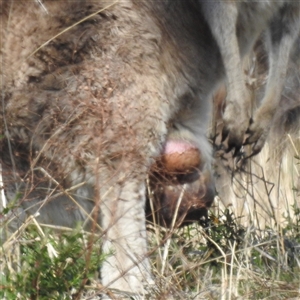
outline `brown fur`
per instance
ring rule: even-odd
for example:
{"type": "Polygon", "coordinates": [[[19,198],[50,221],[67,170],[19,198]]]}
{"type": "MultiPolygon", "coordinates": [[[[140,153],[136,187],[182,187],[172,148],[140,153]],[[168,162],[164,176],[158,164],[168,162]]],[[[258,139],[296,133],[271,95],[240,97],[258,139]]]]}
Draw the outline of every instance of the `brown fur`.
{"type": "MultiPolygon", "coordinates": [[[[131,1],[43,1],[44,8],[34,1],[1,1],[1,75],[3,79],[1,87],[4,113],[1,130],[7,137],[1,141],[3,151],[2,160],[8,193],[12,197],[19,190],[26,200],[40,198],[50,199],[51,195],[61,192],[65,194],[54,207],[61,208],[69,196],[78,201],[87,201],[86,210],[93,204],[100,212],[101,228],[103,232],[103,252],[114,252],[102,266],[102,283],[106,286],[134,292],[143,297],[144,291],[143,286],[153,283],[147,253],[144,209],[145,195],[145,180],[150,166],[161,151],[166,138],[167,124],[173,121],[178,111],[182,109],[187,117],[194,111],[194,107],[203,111],[202,125],[184,136],[196,142],[203,158],[200,168],[209,170],[211,150],[205,137],[208,118],[207,104],[194,102],[198,97],[198,90],[207,94],[212,87],[198,86],[196,60],[198,65],[207,64],[207,70],[219,68],[218,64],[204,61],[197,48],[199,43],[208,44],[202,52],[217,52],[211,35],[206,33],[207,26],[198,21],[198,13],[182,2],[178,2],[173,13],[167,14],[169,4],[164,2],[131,1]],[[182,34],[181,28],[173,16],[181,16],[182,11],[186,11],[181,22],[191,28],[198,26],[197,30],[187,31],[188,35],[182,34]],[[181,49],[183,43],[187,43],[189,51],[181,49]],[[83,21],[80,20],[98,11],[99,12],[83,21]]],[[[65,215],[67,223],[75,220],[70,215],[65,215]]]]}
{"type": "MultiPolygon", "coordinates": [[[[166,141],[179,139],[192,143],[200,152],[201,161],[197,172],[201,181],[201,189],[194,189],[195,193],[205,194],[208,190],[208,200],[203,201],[208,205],[212,202],[211,147],[206,137],[211,111],[211,95],[225,77],[231,84],[225,117],[233,141],[240,143],[248,123],[248,104],[244,101],[243,82],[239,66],[241,57],[250,50],[258,35],[268,28],[268,21],[279,15],[280,9],[286,5],[284,0],[271,7],[253,7],[257,14],[247,14],[257,2],[232,2],[235,6],[224,6],[223,1],[206,2],[189,0],[183,1],[151,1],[125,0],[115,1],[49,1],[25,1],[2,0],[0,4],[1,14],[1,109],[3,113],[1,131],[5,137],[1,142],[3,153],[1,159],[8,179],[12,177],[7,189],[13,194],[20,190],[25,195],[32,195],[40,189],[50,193],[62,192],[69,197],[66,189],[72,190],[73,198],[91,202],[99,212],[98,216],[103,234],[103,252],[114,251],[102,268],[102,282],[104,286],[135,292],[143,299],[146,285],[153,282],[147,252],[144,209],[145,199],[145,180],[152,164],[164,148],[166,141]],[[218,5],[220,16],[214,14],[215,10],[210,10],[210,3],[218,5]],[[234,41],[242,48],[227,48],[226,43],[234,41]],[[229,28],[222,41],[219,28],[229,28]],[[237,19],[230,19],[232,11],[237,19]],[[259,11],[263,8],[268,15],[259,11]],[[231,58],[236,64],[230,65],[231,58]],[[242,119],[236,118],[241,113],[242,119]]],[[[262,125],[264,138],[271,122],[269,117],[267,123],[259,116],[252,130],[260,132],[262,125]]],[[[173,186],[170,191],[163,191],[163,199],[171,199],[171,209],[167,208],[166,217],[170,219],[174,210],[173,186]]],[[[272,93],[278,77],[270,83],[272,93]]],[[[279,65],[285,66],[287,54],[279,65]]],[[[264,101],[272,106],[278,102],[264,101]]]]}

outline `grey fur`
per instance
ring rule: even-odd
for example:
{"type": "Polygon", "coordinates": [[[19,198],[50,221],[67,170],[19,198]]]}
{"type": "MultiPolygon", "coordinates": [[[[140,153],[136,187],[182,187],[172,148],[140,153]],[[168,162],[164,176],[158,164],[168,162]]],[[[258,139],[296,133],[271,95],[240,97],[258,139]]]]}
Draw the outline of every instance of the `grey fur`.
{"type": "Polygon", "coordinates": [[[248,0],[227,2],[229,1],[219,1],[203,2],[204,15],[207,20],[219,46],[225,67],[227,92],[226,107],[223,119],[225,124],[224,135],[229,135],[228,140],[229,148],[235,147],[240,148],[244,141],[246,129],[251,135],[246,139],[246,144],[253,144],[252,148],[253,154],[258,153],[263,147],[273,122],[280,99],[285,79],[291,50],[299,33],[300,25],[300,2],[287,0],[271,1],[258,1],[248,0]],[[263,32],[266,36],[269,58],[269,76],[261,106],[254,114],[253,123],[249,125],[249,117],[251,113],[251,105],[244,81],[242,62],[242,57],[252,49],[254,44],[263,32]]]}
{"type": "MultiPolygon", "coordinates": [[[[150,166],[162,150],[166,138],[187,139],[196,144],[202,153],[202,169],[210,171],[211,157],[211,147],[205,137],[211,113],[211,96],[222,80],[227,77],[228,100],[224,118],[230,133],[230,144],[241,144],[248,125],[249,110],[241,68],[241,57],[251,49],[255,41],[263,31],[272,31],[277,22],[298,26],[298,3],[282,1],[207,2],[188,0],[137,1],[133,0],[107,1],[24,1],[2,0],[0,4],[1,14],[1,82],[3,120],[1,130],[7,136],[2,141],[3,152],[2,161],[8,179],[14,169],[14,179],[7,185],[14,191],[18,189],[15,182],[30,178],[30,195],[35,186],[49,185],[47,177],[51,177],[51,189],[63,190],[83,183],[85,188],[76,190],[75,196],[80,198],[82,192],[100,206],[104,244],[103,251],[115,250],[115,255],[109,258],[102,268],[102,281],[105,286],[134,292],[143,297],[143,286],[152,282],[147,251],[144,210],[145,194],[145,179],[150,166]],[[291,20],[285,18],[282,9],[286,7],[293,16],[291,20]],[[169,123],[175,124],[173,128],[167,129],[169,123]],[[90,15],[85,21],[78,22],[90,15]]],[[[295,34],[296,29],[279,38],[273,36],[270,78],[263,104],[254,118],[255,122],[250,128],[253,134],[249,142],[255,143],[254,151],[261,147],[271,124],[277,99],[270,96],[273,89],[281,84],[281,76],[276,76],[279,67],[283,71],[295,34]],[[287,55],[281,56],[282,49],[287,49],[287,55]],[[271,116],[264,119],[265,111],[271,116]]]]}

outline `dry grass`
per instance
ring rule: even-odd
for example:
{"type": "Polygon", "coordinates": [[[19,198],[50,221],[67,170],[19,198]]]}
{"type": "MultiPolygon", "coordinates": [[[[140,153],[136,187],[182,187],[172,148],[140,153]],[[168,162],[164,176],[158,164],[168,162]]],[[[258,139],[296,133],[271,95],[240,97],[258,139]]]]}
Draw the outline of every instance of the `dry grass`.
{"type": "MultiPolygon", "coordinates": [[[[209,216],[209,225],[206,229],[196,224],[179,229],[164,229],[155,224],[149,224],[149,253],[156,282],[156,286],[149,292],[149,299],[272,299],[300,299],[300,140],[299,131],[291,135],[285,134],[270,140],[259,155],[247,161],[244,171],[234,171],[221,159],[217,159],[216,167],[218,196],[209,216]]],[[[0,250],[0,299],[96,299],[104,289],[97,281],[97,268],[105,258],[99,253],[101,237],[93,234],[93,249],[89,243],[90,234],[78,229],[74,231],[64,228],[51,228],[39,225],[34,217],[30,217],[26,222],[3,243],[0,250]]],[[[117,295],[118,291],[111,291],[112,298],[117,295]]],[[[9,208],[3,211],[7,215],[12,212],[9,208]]],[[[6,225],[3,221],[1,230],[6,231],[6,225]]],[[[122,299],[130,299],[131,295],[123,296],[122,299]]]]}
{"type": "MultiPolygon", "coordinates": [[[[224,167],[222,176],[218,179],[219,196],[210,212],[209,225],[206,229],[196,224],[179,229],[165,229],[153,224],[149,226],[150,256],[157,285],[149,293],[149,299],[296,299],[300,297],[300,238],[299,177],[300,160],[298,156],[299,150],[299,137],[287,135],[284,150],[279,153],[269,143],[259,155],[248,162],[247,172],[237,172],[231,173],[224,167]]],[[[2,288],[0,292],[0,299],[96,299],[103,289],[96,281],[97,273],[95,267],[106,258],[99,255],[100,244],[96,243],[91,251],[88,246],[89,235],[80,231],[70,231],[64,228],[56,228],[55,232],[45,227],[41,227],[33,216],[3,244],[0,257],[1,263],[2,288]],[[48,263],[47,269],[52,270],[49,274],[32,260],[33,253],[42,260],[48,263]],[[82,270],[69,268],[75,259],[81,262],[82,270]],[[79,250],[70,258],[62,255],[74,247],[79,250]],[[43,277],[46,273],[47,292],[39,290],[45,283],[43,277]],[[69,271],[67,279],[61,283],[65,269],[69,271]],[[88,264],[86,253],[90,251],[92,258],[88,264]],[[89,271],[85,272],[88,265],[89,271]]],[[[123,299],[130,299],[132,296],[122,294],[123,299]]],[[[118,291],[110,291],[115,295],[119,295],[118,291]]],[[[97,242],[102,237],[96,237],[97,242]]]]}
{"type": "MultiPolygon", "coordinates": [[[[229,167],[228,161],[217,157],[215,166],[218,194],[209,215],[209,226],[204,228],[196,224],[179,229],[166,229],[152,224],[148,225],[149,253],[156,282],[156,286],[150,290],[148,299],[300,299],[300,158],[300,141],[299,130],[281,135],[274,134],[259,155],[247,161],[243,171],[229,167]]],[[[89,247],[89,234],[79,230],[71,231],[65,228],[51,228],[39,225],[32,216],[2,245],[0,256],[1,280],[0,299],[96,299],[105,289],[96,281],[98,266],[106,258],[99,254],[101,236],[93,236],[94,248],[89,247]],[[36,257],[48,263],[47,267],[37,265],[36,257]],[[71,264],[74,260],[81,262],[79,267],[71,264]],[[71,248],[75,256],[68,257],[71,248]],[[90,253],[90,260],[86,253],[90,253]]],[[[116,291],[110,291],[112,300],[117,295],[121,295],[122,299],[132,299],[130,295],[125,295],[116,291]]],[[[4,211],[8,216],[12,211],[8,209],[4,211]]],[[[5,231],[5,221],[1,229],[5,231]]]]}

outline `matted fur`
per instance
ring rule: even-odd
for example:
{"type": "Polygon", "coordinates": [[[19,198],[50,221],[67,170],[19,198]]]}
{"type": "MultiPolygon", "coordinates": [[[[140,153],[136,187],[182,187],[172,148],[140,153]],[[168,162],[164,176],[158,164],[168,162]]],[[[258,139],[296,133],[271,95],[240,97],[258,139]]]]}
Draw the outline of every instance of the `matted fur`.
{"type": "MultiPolygon", "coordinates": [[[[17,187],[27,198],[34,197],[34,191],[61,190],[82,184],[80,188],[72,191],[73,197],[93,201],[100,209],[101,226],[103,233],[103,252],[112,253],[101,269],[102,284],[107,287],[138,293],[142,298],[144,285],[153,283],[147,254],[144,205],[145,199],[145,180],[150,166],[162,149],[167,131],[167,123],[183,108],[187,114],[195,112],[196,122],[186,135],[196,141],[202,153],[204,166],[209,166],[211,153],[209,144],[205,137],[208,119],[209,103],[195,101],[200,92],[208,95],[215,84],[199,86],[199,66],[205,67],[212,74],[221,68],[217,62],[202,59],[210,54],[218,52],[205,24],[198,21],[198,12],[190,10],[191,3],[178,2],[170,12],[167,1],[43,1],[43,7],[36,1],[1,1],[1,85],[4,116],[1,130],[7,137],[2,140],[4,175],[14,180],[6,185],[8,190],[16,191],[16,184],[24,180],[31,182],[30,188],[17,187]],[[191,29],[198,25],[198,30],[187,31],[187,35],[180,29],[186,25],[191,29]],[[183,23],[179,27],[178,15],[183,23]],[[81,20],[92,14],[85,22],[81,20]],[[15,169],[18,173],[10,176],[15,169]],[[187,45],[188,51],[181,46],[187,45]]],[[[66,213],[66,220],[72,216],[66,213]]]]}
{"type": "MultiPolygon", "coordinates": [[[[283,1],[233,1],[229,4],[225,1],[206,2],[189,0],[155,1],[130,0],[110,1],[27,1],[2,0],[0,4],[1,14],[1,83],[3,120],[1,129],[6,138],[1,141],[3,149],[2,161],[8,177],[15,177],[8,189],[25,191],[15,185],[19,181],[28,180],[32,189],[49,186],[47,177],[52,177],[50,189],[59,190],[81,185],[74,193],[76,198],[87,199],[100,208],[100,216],[103,233],[103,252],[114,251],[102,268],[102,283],[106,286],[134,292],[143,295],[143,286],[152,282],[147,252],[144,209],[145,195],[145,179],[152,163],[162,150],[166,139],[184,139],[192,142],[201,150],[201,170],[210,172],[211,148],[205,137],[211,113],[210,96],[226,76],[229,90],[225,120],[231,135],[229,144],[241,144],[248,120],[248,104],[244,95],[244,82],[240,65],[241,57],[250,50],[260,33],[275,26],[277,21],[294,27],[298,20],[298,3],[283,1]],[[285,8],[294,14],[291,20],[285,18],[285,8]],[[167,128],[168,124],[173,124],[173,128],[167,128]]],[[[286,50],[284,57],[271,71],[270,88],[266,89],[274,94],[274,88],[280,82],[274,74],[285,67],[295,30],[287,31],[276,40],[276,49],[280,49],[279,54],[286,50]]],[[[262,118],[257,118],[251,130],[264,137],[271,123],[276,101],[265,100],[271,117],[261,124],[262,118]]]]}

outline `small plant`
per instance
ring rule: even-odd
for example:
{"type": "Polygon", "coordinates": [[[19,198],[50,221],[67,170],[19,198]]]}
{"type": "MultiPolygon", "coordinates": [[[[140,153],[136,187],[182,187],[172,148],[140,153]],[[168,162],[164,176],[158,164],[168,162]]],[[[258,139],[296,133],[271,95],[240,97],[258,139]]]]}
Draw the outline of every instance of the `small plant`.
{"type": "Polygon", "coordinates": [[[42,236],[36,227],[30,226],[18,240],[20,253],[16,267],[18,271],[8,265],[2,267],[0,299],[37,299],[41,300],[56,299],[76,299],[76,295],[80,294],[87,283],[95,278],[95,274],[105,258],[100,252],[100,248],[99,241],[92,244],[88,242],[86,234],[77,229],[70,232],[65,232],[61,234],[54,234],[50,229],[42,236]]]}

